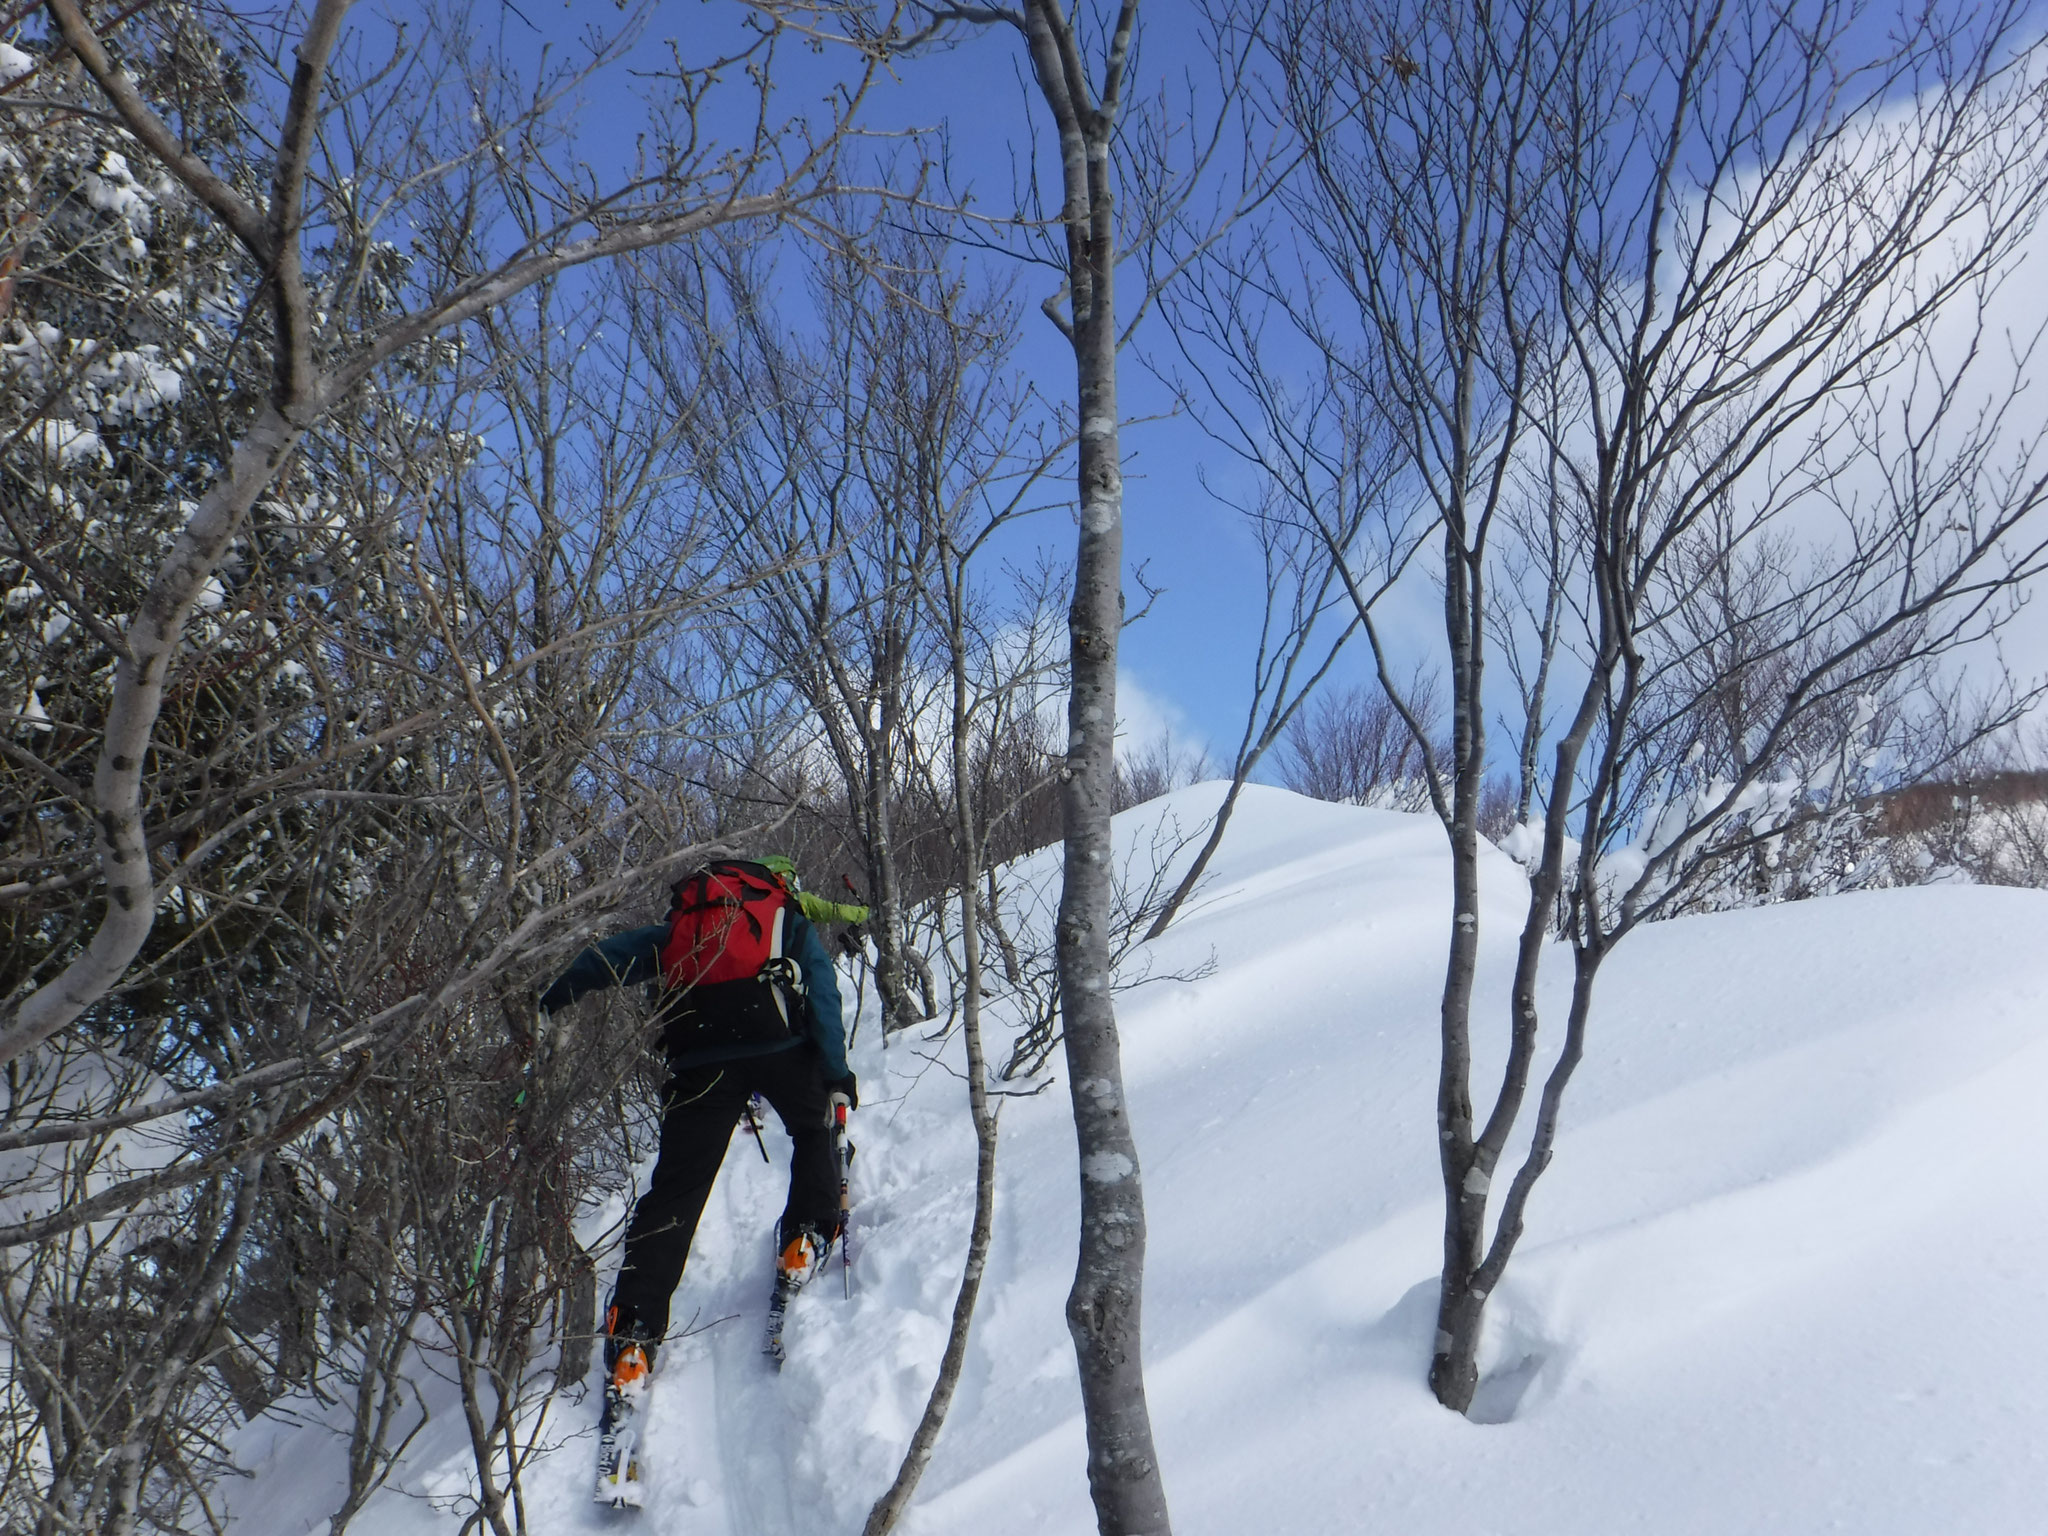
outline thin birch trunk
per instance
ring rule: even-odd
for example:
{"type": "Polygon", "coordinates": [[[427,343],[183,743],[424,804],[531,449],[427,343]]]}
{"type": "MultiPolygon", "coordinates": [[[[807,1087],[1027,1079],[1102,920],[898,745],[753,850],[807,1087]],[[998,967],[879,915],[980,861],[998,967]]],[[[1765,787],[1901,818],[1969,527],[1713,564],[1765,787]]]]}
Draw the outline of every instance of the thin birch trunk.
{"type": "Polygon", "coordinates": [[[954,1306],[948,1340],[932,1391],[894,1482],[871,1511],[862,1536],[885,1536],[899,1520],[932,1457],[964,1365],[971,1323],[992,1239],[998,1121],[988,1096],[980,1021],[982,960],[978,903],[982,840],[972,797],[972,747],[959,585],[949,580],[954,606],[952,644],[953,683],[952,776],[962,938],[962,1024],[970,1107],[977,1143],[975,1207],[965,1266],[954,1306]]]}
{"type": "Polygon", "coordinates": [[[868,876],[873,918],[868,928],[876,948],[875,978],[881,1006],[884,1037],[917,1021],[920,1013],[910,1005],[903,955],[902,915],[889,809],[889,787],[882,744],[870,741],[867,774],[865,818],[868,830],[868,876]]]}
{"type": "Polygon", "coordinates": [[[1116,368],[1118,337],[1113,284],[1118,241],[1109,160],[1138,0],[1123,0],[1109,44],[1099,100],[1093,100],[1071,21],[1055,0],[1030,0],[1023,19],[1036,81],[1059,127],[1071,322],[1065,328],[1076,358],[1080,513],[1070,632],[1069,746],[1062,792],[1064,832],[1063,885],[1056,933],[1064,1048],[1079,1151],[1081,1225],[1077,1274],[1065,1308],[1077,1355],[1088,1444],[1088,1473],[1099,1529],[1106,1536],[1150,1536],[1171,1531],[1163,1480],[1153,1441],[1142,1371],[1141,1318],[1145,1217],[1137,1149],[1127,1113],[1111,984],[1114,754],[1117,656],[1121,625],[1122,496],[1116,368]]]}
{"type": "Polygon", "coordinates": [[[1477,959],[1479,887],[1477,816],[1484,761],[1483,667],[1480,625],[1483,605],[1476,562],[1465,549],[1463,518],[1448,519],[1444,603],[1453,688],[1453,769],[1449,834],[1453,877],[1450,942],[1440,1010],[1439,1151],[1445,1198],[1444,1257],[1429,1383],[1441,1403],[1463,1412],[1476,1388],[1478,1327],[1484,1296],[1475,1294],[1471,1283],[1483,1250],[1490,1171],[1476,1146],[1471,1091],[1470,1013],[1477,959]]]}

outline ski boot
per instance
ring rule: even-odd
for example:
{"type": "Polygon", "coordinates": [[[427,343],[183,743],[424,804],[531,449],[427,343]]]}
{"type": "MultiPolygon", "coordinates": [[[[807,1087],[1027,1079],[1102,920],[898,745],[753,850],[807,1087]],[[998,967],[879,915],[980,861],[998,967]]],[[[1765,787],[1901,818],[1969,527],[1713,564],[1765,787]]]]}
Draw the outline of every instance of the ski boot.
{"type": "Polygon", "coordinates": [[[616,1508],[640,1508],[645,1501],[638,1450],[639,1426],[649,1389],[654,1348],[636,1336],[629,1317],[621,1317],[621,1309],[615,1304],[607,1311],[605,1352],[606,1376],[604,1407],[600,1422],[595,1501],[616,1508]]]}
{"type": "Polygon", "coordinates": [[[790,1238],[777,1257],[775,1285],[770,1307],[767,1334],[763,1352],[780,1368],[786,1361],[782,1338],[788,1305],[793,1298],[823,1267],[830,1250],[829,1242],[810,1227],[802,1227],[790,1238]]]}

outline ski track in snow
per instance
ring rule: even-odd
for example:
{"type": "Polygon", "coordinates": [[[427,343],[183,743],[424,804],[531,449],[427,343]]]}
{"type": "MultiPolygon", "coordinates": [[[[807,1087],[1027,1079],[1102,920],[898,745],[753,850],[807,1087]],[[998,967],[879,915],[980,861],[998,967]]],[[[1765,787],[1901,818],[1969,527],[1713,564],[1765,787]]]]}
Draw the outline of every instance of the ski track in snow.
{"type": "MultiPolygon", "coordinates": [[[[1964,887],[1883,893],[1662,923],[1631,937],[1608,963],[1554,1163],[1530,1207],[1528,1235],[1491,1308],[1476,1424],[1437,1409],[1424,1386],[1440,1234],[1433,1128],[1435,1022],[1449,884],[1440,831],[1427,819],[1316,804],[1253,787],[1200,902],[1157,947],[1160,974],[1219,962],[1200,983],[1157,982],[1120,998],[1127,1080],[1151,1217],[1145,1340],[1154,1423],[1182,1536],[1399,1530],[1405,1536],[1692,1536],[1845,1530],[1868,1536],[2034,1531],[2047,1460],[2037,1406],[2048,1393],[2048,1131],[2048,894],[1964,887]]],[[[837,1259],[792,1307],[781,1374],[759,1354],[788,1149],[770,1118],[773,1168],[737,1133],[675,1307],[712,1325],[663,1354],[647,1426],[650,1508],[619,1518],[589,1503],[594,1398],[556,1409],[558,1449],[527,1473],[532,1530],[718,1536],[854,1533],[895,1470],[939,1361],[971,1214],[973,1146],[958,1078],[923,1058],[942,1048],[900,1036],[883,1058],[869,1014],[855,1054],[867,1104],[855,1117],[856,1293],[844,1298],[837,1259]]],[[[1078,1174],[1063,1084],[1004,1106],[995,1241],[961,1387],[905,1536],[1091,1531],[1073,1360],[1064,1325],[1078,1174]]],[[[270,1417],[246,1432],[241,1453],[258,1475],[231,1494],[236,1533],[325,1531],[333,1437],[270,1417]]],[[[459,1490],[468,1452],[446,1401],[397,1481],[352,1527],[379,1536],[454,1536],[460,1522],[418,1496],[459,1490]]],[[[1497,1084],[1520,873],[1498,857],[1486,866],[1474,1086],[1497,1084]]],[[[1195,825],[1219,793],[1202,785],[1121,819],[1133,844],[1162,812],[1195,825]]],[[[1546,991],[1553,1048],[1566,968],[1553,963],[1546,991]]]]}

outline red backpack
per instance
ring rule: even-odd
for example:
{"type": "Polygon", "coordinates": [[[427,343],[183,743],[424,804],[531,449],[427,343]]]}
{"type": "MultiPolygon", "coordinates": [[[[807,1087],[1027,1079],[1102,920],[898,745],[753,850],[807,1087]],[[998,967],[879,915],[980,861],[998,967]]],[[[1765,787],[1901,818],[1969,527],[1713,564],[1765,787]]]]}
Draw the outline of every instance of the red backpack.
{"type": "Polygon", "coordinates": [[[780,879],[763,865],[726,860],[697,871],[675,885],[667,936],[659,955],[665,993],[666,1037],[671,1052],[707,1046],[780,1043],[796,1029],[789,993],[801,1003],[801,972],[784,950],[792,900],[780,879]]]}

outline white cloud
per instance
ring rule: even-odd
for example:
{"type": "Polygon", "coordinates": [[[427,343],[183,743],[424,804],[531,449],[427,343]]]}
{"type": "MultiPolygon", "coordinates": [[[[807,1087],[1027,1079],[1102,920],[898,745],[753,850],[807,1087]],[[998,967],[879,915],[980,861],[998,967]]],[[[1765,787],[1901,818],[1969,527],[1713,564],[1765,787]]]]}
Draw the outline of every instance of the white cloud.
{"type": "Polygon", "coordinates": [[[1117,682],[1118,756],[1127,760],[1155,745],[1162,735],[1168,735],[1180,750],[1210,751],[1207,738],[1194,728],[1187,714],[1177,702],[1142,685],[1128,669],[1119,669],[1117,682]]]}
{"type": "MultiPolygon", "coordinates": [[[[1117,683],[1117,757],[1125,763],[1143,755],[1167,735],[1178,753],[1209,752],[1210,745],[1206,736],[1195,728],[1186,712],[1175,700],[1148,688],[1127,669],[1119,668],[1117,683]]],[[[1064,743],[1068,694],[1063,688],[1049,691],[1039,707],[1040,715],[1054,727],[1054,739],[1064,743]]]]}

